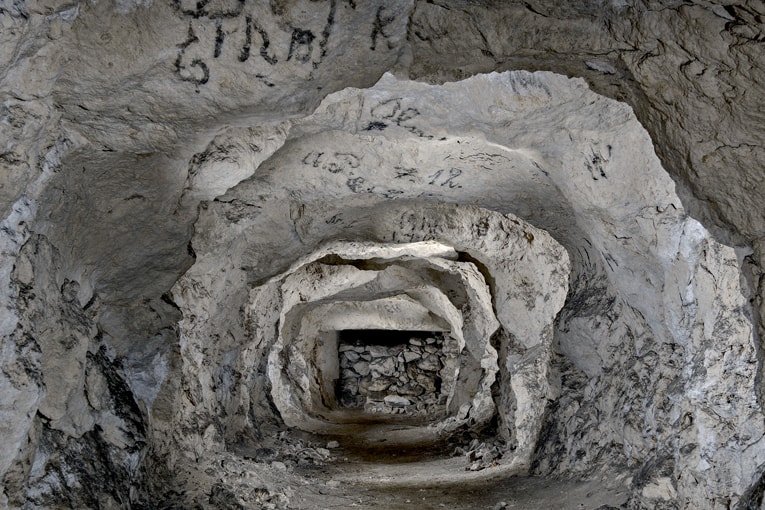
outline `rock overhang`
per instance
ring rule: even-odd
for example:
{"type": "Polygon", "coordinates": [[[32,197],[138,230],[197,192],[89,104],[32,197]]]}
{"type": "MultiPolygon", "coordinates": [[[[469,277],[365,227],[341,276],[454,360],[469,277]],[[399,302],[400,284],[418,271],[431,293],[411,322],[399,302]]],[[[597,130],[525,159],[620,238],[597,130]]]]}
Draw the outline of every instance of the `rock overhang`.
{"type": "MultiPolygon", "coordinates": [[[[2,225],[3,295],[12,304],[1,325],[19,351],[3,359],[4,404],[13,410],[8,445],[1,459],[0,473],[15,463],[4,482],[20,495],[24,466],[47,445],[52,431],[77,427],[66,449],[87,446],[88,440],[76,438],[96,420],[102,428],[108,416],[82,405],[81,385],[101,410],[98,371],[127,380],[149,423],[174,412],[169,402],[224,396],[233,356],[227,352],[209,382],[187,354],[188,338],[177,336],[172,294],[160,297],[191,262],[192,246],[186,249],[197,199],[211,200],[252,173],[284,144],[300,116],[313,109],[330,89],[371,85],[385,68],[440,83],[491,69],[531,67],[584,76],[595,89],[630,103],[653,136],[656,149],[680,187],[685,207],[723,238],[752,244],[752,294],[762,260],[757,163],[762,155],[759,108],[756,25],[752,12],[739,6],[689,5],[661,10],[647,5],[547,5],[403,2],[358,6],[356,2],[292,2],[281,12],[255,2],[120,3],[116,12],[111,4],[47,5],[19,2],[2,13],[9,66],[3,80],[12,93],[2,105],[2,130],[12,142],[3,161],[3,209],[12,212],[2,225]],[[57,356],[59,338],[65,345],[85,315],[94,321],[75,353],[57,356]],[[79,358],[105,346],[116,372],[79,358]],[[227,160],[228,142],[255,141],[262,152],[255,154],[247,147],[227,160]],[[58,417],[65,407],[82,410],[80,424],[41,417],[58,417]],[[254,124],[247,134],[216,131],[220,126],[254,124]],[[177,374],[197,368],[203,385],[177,374]],[[46,395],[45,380],[66,382],[46,395]],[[264,33],[271,45],[259,54],[264,33]],[[57,308],[84,313],[57,315],[57,308]],[[188,173],[186,194],[177,201],[188,173]],[[33,378],[37,366],[44,380],[33,378]]],[[[522,189],[510,211],[549,231],[567,248],[573,264],[569,297],[555,327],[552,385],[563,371],[534,469],[538,473],[577,474],[619,459],[640,470],[633,493],[641,502],[671,498],[697,505],[758,500],[763,462],[757,458],[761,402],[749,391],[763,365],[747,310],[741,265],[742,255],[716,243],[675,205],[618,215],[579,205],[575,192],[555,201],[524,177],[484,200],[483,207],[502,211],[514,189],[522,189]]],[[[285,268],[252,265],[262,253],[198,286],[199,295],[251,288],[285,268]]],[[[370,132],[412,128],[413,105],[391,101],[376,109],[383,119],[359,124],[370,132]]],[[[223,312],[206,340],[212,344],[249,335],[245,328],[223,312]]],[[[46,479],[29,479],[31,498],[44,505],[37,487],[56,483],[55,467],[79,469],[54,456],[45,461],[46,479]]],[[[640,201],[600,182],[584,194],[602,194],[607,209],[640,201]]],[[[472,136],[485,138],[481,108],[457,107],[461,118],[473,127],[472,136]]],[[[594,170],[607,151],[588,152],[569,158],[573,175],[588,162],[594,170]]],[[[584,123],[574,109],[556,118],[577,136],[584,123]]],[[[232,223],[259,201],[233,201],[225,216],[232,223]]],[[[503,101],[487,109],[499,116],[518,107],[503,101]]],[[[194,313],[185,316],[183,326],[217,319],[194,313]]],[[[301,196],[293,196],[289,215],[301,216],[301,196]]],[[[613,174],[614,158],[603,168],[610,182],[624,180],[613,174]]],[[[525,359],[511,356],[504,365],[509,372],[525,359]]],[[[539,155],[528,147],[516,150],[540,163],[539,155]]],[[[510,89],[519,92],[528,78],[518,78],[510,89]]],[[[65,488],[67,498],[90,489],[65,488]]],[[[201,443],[210,446],[210,419],[201,443]]],[[[229,242],[236,266],[239,243],[229,242]]],[[[209,252],[197,235],[200,258],[209,252]]],[[[474,93],[473,85],[447,84],[474,93]]],[[[396,99],[379,92],[374,99],[396,99]]]]}
{"type": "MultiPolygon", "coordinates": [[[[612,274],[621,271],[617,259],[626,248],[613,242],[640,235],[641,222],[629,227],[623,218],[639,214],[651,221],[675,224],[682,213],[670,181],[650,149],[650,141],[626,106],[590,93],[582,82],[546,73],[517,72],[476,77],[459,83],[434,86],[398,80],[388,74],[369,90],[350,89],[328,96],[313,115],[293,123],[280,148],[251,171],[252,176],[206,206],[198,225],[215,230],[213,253],[224,247],[241,259],[239,281],[261,282],[287,267],[270,253],[307,253],[331,239],[350,239],[389,243],[435,240],[447,229],[470,231],[451,247],[478,261],[492,286],[492,306],[509,334],[529,350],[549,333],[550,322],[535,320],[531,311],[543,309],[552,317],[562,305],[559,289],[567,289],[567,269],[519,270],[518,262],[487,255],[487,236],[496,242],[510,223],[499,215],[486,214],[467,222],[461,213],[474,205],[502,213],[515,212],[551,233],[573,254],[574,272],[603,274],[613,288],[634,285],[612,274]],[[509,289],[521,289],[550,278],[554,282],[521,297],[509,289]],[[615,236],[611,231],[616,224],[627,231],[615,236]],[[576,112],[577,125],[567,120],[576,112]],[[241,239],[258,239],[256,243],[242,243],[241,239]],[[630,171],[639,164],[643,172],[630,171]]],[[[532,247],[533,257],[549,262],[566,258],[561,249],[553,254],[533,252],[545,234],[513,219],[522,246],[532,247]]],[[[197,253],[204,259],[204,235],[194,240],[197,253]]],[[[636,299],[636,306],[654,306],[636,299]]]]}

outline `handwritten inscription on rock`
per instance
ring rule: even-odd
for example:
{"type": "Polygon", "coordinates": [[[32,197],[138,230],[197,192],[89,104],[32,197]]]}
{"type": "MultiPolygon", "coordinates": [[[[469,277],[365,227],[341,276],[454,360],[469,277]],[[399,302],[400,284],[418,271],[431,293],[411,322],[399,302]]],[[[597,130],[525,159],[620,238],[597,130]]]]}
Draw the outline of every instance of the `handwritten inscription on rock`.
{"type": "MultiPolygon", "coordinates": [[[[215,61],[222,61],[250,66],[250,72],[262,83],[269,87],[276,86],[271,77],[278,66],[290,66],[290,74],[298,79],[309,78],[312,71],[320,67],[326,55],[339,9],[356,10],[356,2],[352,0],[300,0],[288,3],[245,0],[174,0],[174,8],[188,23],[182,38],[176,45],[177,51],[174,63],[175,73],[182,80],[199,86],[207,83],[213,77],[215,61]]],[[[396,14],[388,14],[386,7],[379,6],[369,29],[370,51],[391,50],[395,47],[391,37],[396,14]]]]}

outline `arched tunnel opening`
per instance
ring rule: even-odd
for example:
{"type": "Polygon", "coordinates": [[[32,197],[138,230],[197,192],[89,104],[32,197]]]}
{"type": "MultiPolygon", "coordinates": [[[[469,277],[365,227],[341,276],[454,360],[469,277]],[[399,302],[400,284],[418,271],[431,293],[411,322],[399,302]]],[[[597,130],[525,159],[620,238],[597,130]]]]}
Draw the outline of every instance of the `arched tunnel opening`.
{"type": "MultiPolygon", "coordinates": [[[[704,305],[699,277],[711,267],[734,267],[738,257],[686,214],[643,129],[625,105],[593,94],[582,83],[551,74],[517,72],[482,76],[442,86],[403,82],[388,74],[371,89],[349,89],[327,97],[313,115],[292,126],[289,137],[251,175],[201,210],[192,242],[197,262],[174,284],[173,299],[185,317],[179,323],[195,382],[204,366],[225,367],[232,374],[257,373],[265,381],[236,381],[207,401],[207,416],[220,417],[214,438],[225,448],[281,447],[250,432],[270,422],[294,441],[310,441],[329,456],[333,483],[425,486],[471,484],[535,472],[546,477],[583,476],[603,485],[602,500],[626,500],[627,468],[614,478],[608,456],[630,465],[632,454],[660,441],[679,411],[672,403],[707,383],[692,376],[680,386],[672,367],[685,365],[704,333],[690,325],[708,315],[705,305],[720,313],[719,295],[704,305]],[[442,331],[442,344],[433,336],[432,358],[423,359],[428,339],[397,339],[394,344],[368,342],[358,337],[360,331],[442,331]],[[573,115],[585,124],[573,132],[559,121],[573,115]],[[231,333],[211,348],[207,339],[223,327],[231,333]],[[470,112],[464,124],[453,120],[456,111],[470,112]],[[273,252],[293,254],[286,263],[269,255],[273,252]],[[594,464],[605,470],[599,479],[588,472],[594,464]],[[234,320],[243,324],[239,335],[230,328],[234,320]],[[199,288],[215,289],[200,300],[199,288]],[[339,445],[335,454],[323,444],[339,445]]],[[[640,485],[643,492],[671,499],[678,489],[664,475],[679,459],[668,460],[640,485]]],[[[709,440],[697,418],[688,418],[691,445],[709,440]]],[[[737,320],[740,334],[752,335],[746,320],[737,320]]],[[[718,271],[708,282],[722,283],[726,273],[718,271]]],[[[745,319],[740,303],[727,309],[745,319]]],[[[733,292],[733,302],[743,303],[743,293],[733,292]]],[[[725,285],[739,285],[734,271],[725,285]]]]}
{"type": "MultiPolygon", "coordinates": [[[[409,508],[759,508],[765,462],[758,325],[762,292],[756,200],[725,181],[726,199],[713,190],[702,164],[736,165],[744,147],[756,162],[758,143],[705,139],[691,112],[673,125],[665,107],[684,100],[669,87],[657,85],[652,49],[640,58],[622,38],[644,36],[644,18],[660,26],[654,9],[594,4],[398,2],[369,6],[342,1],[119,3],[120,28],[105,30],[116,14],[104,5],[0,9],[0,21],[29,28],[1,35],[47,62],[48,43],[32,44],[40,34],[63,45],[46,92],[27,68],[22,73],[33,92],[20,91],[1,104],[0,123],[14,134],[0,162],[13,170],[0,180],[3,315],[0,384],[2,508],[409,508]],[[502,49],[507,19],[540,46],[533,24],[543,19],[562,35],[594,24],[614,30],[624,17],[640,29],[599,36],[581,73],[565,57],[529,54],[524,46],[502,49]],[[111,57],[122,55],[146,72],[139,79],[111,57]],[[90,47],[103,73],[72,49],[90,47]],[[127,51],[128,27],[145,36],[127,51]],[[477,52],[455,32],[491,48],[477,52]]],[[[668,20],[696,19],[742,38],[750,10],[688,5],[664,13],[668,20]]],[[[695,59],[677,65],[706,97],[726,96],[695,59]]]]}

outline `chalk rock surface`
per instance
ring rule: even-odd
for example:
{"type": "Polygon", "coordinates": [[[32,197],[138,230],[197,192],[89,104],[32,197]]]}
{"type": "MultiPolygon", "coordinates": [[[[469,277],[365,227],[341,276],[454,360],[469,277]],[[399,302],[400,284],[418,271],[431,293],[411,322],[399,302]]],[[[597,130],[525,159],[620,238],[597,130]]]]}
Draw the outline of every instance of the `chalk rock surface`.
{"type": "MultiPolygon", "coordinates": [[[[252,505],[289,507],[291,490],[304,482],[291,469],[329,462],[329,452],[283,435],[286,429],[338,431],[353,418],[337,405],[334,381],[342,378],[336,332],[349,329],[422,330],[444,334],[443,347],[408,360],[438,371],[425,385],[440,386],[438,403],[391,438],[403,443],[495,429],[486,450],[487,465],[549,477],[581,476],[627,487],[634,508],[756,508],[762,504],[765,458],[761,348],[765,310],[763,189],[765,48],[762,3],[643,1],[509,2],[301,0],[287,2],[19,0],[0,5],[0,449],[0,507],[93,508],[252,505]]],[[[391,390],[380,400],[405,410],[408,397],[391,390]]]]}

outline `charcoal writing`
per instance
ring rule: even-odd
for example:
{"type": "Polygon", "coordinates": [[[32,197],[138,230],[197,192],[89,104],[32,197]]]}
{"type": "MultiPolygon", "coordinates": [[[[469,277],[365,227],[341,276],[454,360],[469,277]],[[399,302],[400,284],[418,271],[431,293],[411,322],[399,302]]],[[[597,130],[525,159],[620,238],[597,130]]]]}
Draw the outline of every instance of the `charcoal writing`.
{"type": "MultiPolygon", "coordinates": [[[[240,62],[244,62],[248,60],[250,56],[252,39],[252,18],[248,15],[245,19],[245,40],[240,51],[238,58],[240,62]]],[[[220,51],[216,51],[215,58],[219,57],[221,53],[220,51]]],[[[221,46],[224,37],[221,30],[220,40],[221,38],[221,46]]],[[[264,45],[266,42],[264,39],[264,45]]]]}
{"type": "Polygon", "coordinates": [[[371,37],[371,44],[370,48],[372,51],[376,51],[378,37],[381,37],[385,39],[389,50],[393,49],[394,45],[389,40],[390,36],[385,33],[385,27],[391,24],[395,20],[395,16],[384,16],[382,13],[385,7],[381,6],[377,9],[371,37]]]}
{"type": "Polygon", "coordinates": [[[492,167],[500,163],[506,163],[510,161],[509,158],[501,154],[495,154],[482,152],[466,155],[462,155],[458,158],[462,161],[468,161],[476,163],[481,168],[491,171],[492,167]]]}
{"type": "Polygon", "coordinates": [[[188,66],[183,63],[183,59],[186,49],[191,45],[199,41],[190,22],[186,40],[182,43],[178,45],[178,53],[174,64],[176,72],[181,80],[191,82],[199,85],[207,83],[209,79],[209,69],[205,63],[199,58],[193,58],[188,66]],[[197,68],[196,72],[190,68],[197,68]]]}
{"type": "Polygon", "coordinates": [[[243,11],[245,0],[174,0],[174,7],[184,15],[197,19],[202,17],[206,17],[212,19],[233,18],[239,16],[243,11]],[[190,3],[191,7],[187,7],[190,3]]]}
{"type": "Polygon", "coordinates": [[[302,163],[305,165],[310,165],[315,168],[318,168],[320,160],[324,153],[322,152],[311,151],[303,158],[302,163]]]}
{"type": "Polygon", "coordinates": [[[268,50],[270,44],[270,40],[266,32],[260,25],[254,24],[254,27],[258,33],[262,41],[259,51],[259,53],[263,60],[272,65],[275,65],[278,61],[277,57],[273,55],[269,55],[268,50]]]}
{"type": "Polygon", "coordinates": [[[353,178],[349,178],[346,183],[347,187],[353,192],[356,193],[367,192],[371,192],[374,188],[365,187],[365,179],[362,177],[357,177],[353,178]]]}
{"type": "Polygon", "coordinates": [[[349,169],[359,168],[361,159],[353,153],[334,152],[331,156],[323,152],[311,151],[302,158],[302,164],[317,168],[336,174],[349,169]]]}
{"type": "Polygon", "coordinates": [[[253,75],[269,86],[275,86],[268,79],[268,69],[280,63],[291,62],[298,66],[307,65],[305,74],[319,67],[326,54],[329,40],[335,20],[337,0],[298,0],[296,4],[306,3],[305,9],[299,9],[300,5],[295,5],[293,11],[277,11],[263,9],[257,4],[245,6],[245,0],[174,0],[173,6],[182,16],[189,19],[189,27],[184,41],[177,45],[175,71],[181,80],[201,85],[208,82],[213,72],[211,62],[217,59],[227,59],[260,67],[253,75]],[[317,11],[317,4],[323,4],[325,15],[306,17],[301,13],[317,11]],[[278,15],[280,19],[266,19],[278,15]]]}
{"type": "Polygon", "coordinates": [[[402,104],[403,98],[392,98],[382,101],[370,109],[370,113],[373,119],[365,128],[366,131],[379,130],[381,131],[388,127],[388,122],[392,122],[397,126],[401,127],[420,137],[431,139],[435,138],[431,135],[427,135],[420,129],[411,122],[420,115],[419,109],[412,107],[408,107],[404,108],[402,104]]]}
{"type": "Polygon", "coordinates": [[[607,179],[607,175],[605,172],[605,166],[610,160],[612,146],[608,145],[607,150],[608,155],[604,156],[596,147],[591,147],[591,154],[585,158],[585,166],[591,174],[593,180],[598,180],[601,178],[607,179]]]}
{"type": "Polygon", "coordinates": [[[222,46],[225,38],[224,34],[220,20],[216,20],[216,37],[215,42],[214,57],[217,58],[220,56],[222,50],[222,46]]]}
{"type": "Polygon", "coordinates": [[[382,193],[382,196],[388,199],[395,199],[404,194],[404,191],[398,190],[394,190],[388,189],[388,190],[382,193]]]}
{"type": "Polygon", "coordinates": [[[440,169],[428,177],[430,179],[428,184],[433,185],[437,185],[443,187],[445,186],[451,189],[462,188],[462,186],[453,181],[462,174],[462,170],[458,168],[450,168],[447,173],[444,169],[440,169]]]}
{"type": "Polygon", "coordinates": [[[393,98],[382,101],[373,107],[370,112],[373,118],[384,119],[393,119],[397,113],[401,111],[401,104],[402,98],[393,98]]]}
{"type": "Polygon", "coordinates": [[[416,168],[408,168],[396,166],[395,168],[394,166],[395,174],[394,178],[398,179],[402,179],[406,178],[409,182],[414,183],[416,182],[416,177],[418,172],[416,168]]]}
{"type": "Polygon", "coordinates": [[[619,265],[612,255],[606,252],[602,252],[602,255],[607,264],[613,273],[614,269],[614,265],[618,267],[619,265]]]}
{"type": "Polygon", "coordinates": [[[381,131],[385,129],[388,125],[383,122],[377,121],[373,121],[368,124],[368,126],[363,130],[370,131],[377,130],[381,131]]]}
{"type": "Polygon", "coordinates": [[[304,63],[310,61],[315,35],[309,30],[294,29],[292,35],[287,60],[291,60],[294,56],[296,60],[304,63]]]}

